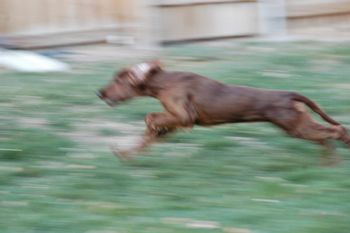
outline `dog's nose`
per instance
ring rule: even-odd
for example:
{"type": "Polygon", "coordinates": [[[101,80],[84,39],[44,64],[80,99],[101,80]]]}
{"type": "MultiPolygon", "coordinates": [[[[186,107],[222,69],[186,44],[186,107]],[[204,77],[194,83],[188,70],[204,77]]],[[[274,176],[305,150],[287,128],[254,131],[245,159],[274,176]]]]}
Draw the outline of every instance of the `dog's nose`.
{"type": "Polygon", "coordinates": [[[103,91],[100,90],[96,92],[96,95],[100,98],[102,99],[104,96],[103,91]]]}

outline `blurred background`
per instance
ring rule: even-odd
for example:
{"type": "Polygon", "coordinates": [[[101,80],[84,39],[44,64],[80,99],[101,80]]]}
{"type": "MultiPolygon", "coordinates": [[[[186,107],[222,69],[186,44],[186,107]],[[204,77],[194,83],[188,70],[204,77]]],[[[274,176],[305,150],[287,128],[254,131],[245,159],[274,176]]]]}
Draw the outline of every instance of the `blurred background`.
{"type": "Polygon", "coordinates": [[[296,0],[159,0],[103,0],[99,1],[87,0],[65,0],[61,1],[47,0],[32,0],[24,2],[19,0],[0,0],[0,30],[3,40],[7,40],[12,46],[29,49],[56,46],[85,44],[102,42],[127,43],[134,43],[140,45],[163,44],[194,40],[242,37],[286,35],[293,36],[317,36],[346,38],[349,34],[349,19],[350,3],[346,0],[312,0],[308,1],[296,0]]]}
{"type": "Polygon", "coordinates": [[[149,98],[137,99],[112,109],[96,97],[95,91],[106,84],[117,70],[128,65],[159,58],[169,70],[191,71],[227,83],[274,89],[296,90],[319,103],[326,112],[349,128],[350,124],[350,0],[120,0],[0,0],[0,233],[38,233],[42,232],[93,233],[223,232],[228,233],[350,233],[350,151],[339,143],[334,143],[343,162],[335,167],[320,167],[321,152],[318,145],[285,136],[279,129],[265,123],[226,125],[209,128],[195,127],[192,132],[177,132],[131,161],[120,162],[110,151],[110,146],[116,145],[127,148],[136,144],[145,127],[142,119],[147,113],[162,110],[158,102],[149,98]]]}

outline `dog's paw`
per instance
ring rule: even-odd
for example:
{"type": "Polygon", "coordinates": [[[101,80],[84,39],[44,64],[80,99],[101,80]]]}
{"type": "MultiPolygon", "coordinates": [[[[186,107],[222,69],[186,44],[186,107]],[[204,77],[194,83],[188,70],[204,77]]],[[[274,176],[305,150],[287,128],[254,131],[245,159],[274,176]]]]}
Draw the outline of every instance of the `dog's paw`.
{"type": "Polygon", "coordinates": [[[320,161],[320,165],[322,166],[331,167],[335,167],[341,164],[342,160],[341,156],[340,156],[336,154],[332,154],[334,155],[325,156],[321,157],[320,161]]]}
{"type": "Polygon", "coordinates": [[[113,147],[111,147],[111,149],[113,153],[119,160],[123,160],[123,161],[132,159],[132,157],[133,157],[131,152],[130,151],[122,150],[115,146],[113,147]]]}

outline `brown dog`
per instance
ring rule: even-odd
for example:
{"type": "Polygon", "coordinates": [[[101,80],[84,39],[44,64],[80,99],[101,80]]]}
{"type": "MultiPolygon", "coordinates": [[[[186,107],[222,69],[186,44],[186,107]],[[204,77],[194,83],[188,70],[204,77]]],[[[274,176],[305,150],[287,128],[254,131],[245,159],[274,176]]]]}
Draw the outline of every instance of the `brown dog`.
{"type": "Polygon", "coordinates": [[[332,147],[328,142],[330,138],[340,140],[350,146],[350,137],[344,127],[324,113],[315,103],[306,97],[294,92],[260,89],[242,86],[228,85],[192,73],[182,72],[170,72],[163,70],[158,62],[152,62],[139,64],[130,68],[124,69],[115,76],[111,83],[98,92],[98,96],[111,106],[137,96],[150,96],[158,99],[166,111],[157,113],[150,113],[145,118],[147,128],[141,144],[129,151],[116,151],[123,159],[128,153],[141,151],[148,145],[158,138],[179,128],[190,128],[195,125],[208,126],[226,123],[253,122],[270,122],[276,125],[292,136],[313,141],[323,146],[328,154],[332,154],[332,147]],[[324,126],[314,121],[306,110],[305,105],[317,113],[326,121],[332,125],[324,126]]]}

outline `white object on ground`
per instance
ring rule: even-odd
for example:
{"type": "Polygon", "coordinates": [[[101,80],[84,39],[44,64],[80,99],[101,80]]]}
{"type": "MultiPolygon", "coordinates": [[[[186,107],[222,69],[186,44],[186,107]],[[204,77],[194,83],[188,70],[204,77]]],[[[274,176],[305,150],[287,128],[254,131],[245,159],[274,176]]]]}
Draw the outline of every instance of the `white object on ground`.
{"type": "Polygon", "coordinates": [[[10,50],[0,49],[0,66],[17,71],[22,72],[37,72],[41,73],[46,72],[62,72],[70,70],[70,67],[66,64],[60,61],[32,52],[26,51],[21,51],[15,50],[17,51],[10,50]]]}

